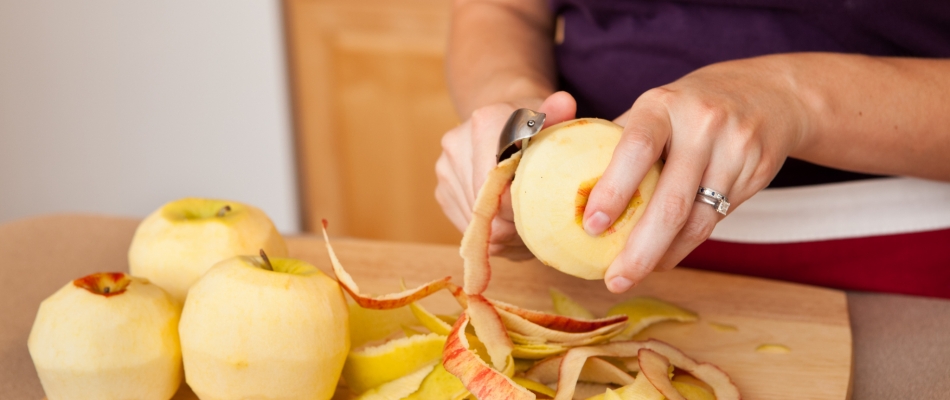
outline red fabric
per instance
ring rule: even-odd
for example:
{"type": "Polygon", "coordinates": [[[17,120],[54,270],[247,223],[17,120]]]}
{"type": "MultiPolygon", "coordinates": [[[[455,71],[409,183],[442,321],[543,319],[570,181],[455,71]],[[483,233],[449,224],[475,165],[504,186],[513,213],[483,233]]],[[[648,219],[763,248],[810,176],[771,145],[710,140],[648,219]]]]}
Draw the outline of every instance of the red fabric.
{"type": "Polygon", "coordinates": [[[692,252],[681,264],[687,267],[782,280],[842,289],[886,292],[946,298],[950,298],[950,229],[904,234],[808,242],[771,244],[751,244],[708,240],[692,252]]]}

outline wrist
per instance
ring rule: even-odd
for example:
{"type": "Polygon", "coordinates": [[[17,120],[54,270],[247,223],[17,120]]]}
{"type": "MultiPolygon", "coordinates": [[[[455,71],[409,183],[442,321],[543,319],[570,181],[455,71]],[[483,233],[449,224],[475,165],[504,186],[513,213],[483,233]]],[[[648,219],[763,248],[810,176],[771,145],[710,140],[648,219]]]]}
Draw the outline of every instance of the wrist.
{"type": "Polygon", "coordinates": [[[832,116],[832,109],[828,93],[823,90],[825,77],[821,74],[822,54],[801,53],[799,54],[787,54],[774,56],[777,69],[791,98],[789,111],[792,119],[797,125],[794,131],[795,139],[789,151],[789,156],[806,160],[814,150],[821,146],[820,140],[820,133],[826,130],[827,123],[832,116]]]}

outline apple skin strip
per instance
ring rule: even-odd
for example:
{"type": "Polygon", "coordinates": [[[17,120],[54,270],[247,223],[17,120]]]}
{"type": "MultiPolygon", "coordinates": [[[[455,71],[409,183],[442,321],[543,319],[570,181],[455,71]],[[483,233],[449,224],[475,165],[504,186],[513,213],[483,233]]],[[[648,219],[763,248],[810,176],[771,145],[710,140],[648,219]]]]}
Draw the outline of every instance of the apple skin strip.
{"type": "Polygon", "coordinates": [[[481,294],[487,289],[491,274],[489,262],[489,243],[491,231],[491,223],[499,209],[502,192],[513,177],[521,158],[521,150],[503,161],[490,171],[485,182],[479,191],[474,204],[472,218],[463,235],[460,250],[460,254],[464,262],[464,292],[470,294],[481,294]]]}
{"type": "Polygon", "coordinates": [[[621,332],[625,326],[625,320],[620,320],[612,325],[603,326],[595,330],[587,332],[564,332],[551,329],[533,323],[515,314],[509,312],[498,308],[498,312],[505,327],[510,330],[531,338],[540,338],[558,345],[575,346],[583,346],[606,341],[621,332]]]}
{"type": "Polygon", "coordinates": [[[447,277],[424,284],[416,288],[379,296],[370,296],[362,295],[357,285],[350,274],[346,272],[336,255],[330,242],[327,231],[327,221],[323,219],[323,227],[322,231],[335,276],[340,284],[351,296],[357,304],[364,308],[377,309],[392,309],[402,307],[426,297],[449,286],[451,277],[447,277]]]}
{"type": "Polygon", "coordinates": [[[693,322],[698,319],[698,315],[694,312],[682,308],[678,306],[655,298],[644,296],[638,296],[626,300],[613,306],[607,311],[607,315],[628,315],[628,326],[617,336],[617,340],[628,340],[651,325],[661,322],[668,321],[693,322]]]}
{"type": "Polygon", "coordinates": [[[467,396],[469,393],[457,378],[446,371],[442,365],[436,365],[434,370],[422,381],[419,390],[400,400],[423,400],[436,399],[459,400],[467,396]]]}
{"type": "Polygon", "coordinates": [[[591,312],[561,291],[553,287],[549,288],[549,294],[551,298],[554,311],[555,314],[583,320],[592,320],[596,318],[592,312],[591,312]]]}
{"type": "MultiPolygon", "coordinates": [[[[645,375],[638,375],[633,384],[623,386],[615,390],[615,394],[622,400],[664,400],[665,398],[661,393],[654,388],[651,382],[647,379],[645,375]]],[[[607,400],[607,393],[587,398],[586,400],[607,400]]]]}
{"type": "Polygon", "coordinates": [[[669,400],[687,400],[674,387],[670,378],[670,361],[665,357],[656,352],[646,348],[638,350],[638,361],[641,371],[655,388],[669,400]]]}
{"type": "MultiPolygon", "coordinates": [[[[578,380],[588,382],[607,384],[613,384],[622,386],[634,384],[635,378],[613,364],[600,358],[592,357],[586,360],[580,372],[578,380]]],[[[545,384],[554,383],[558,381],[559,367],[563,356],[553,357],[540,361],[525,372],[525,378],[545,384]]]]}
{"type": "Polygon", "coordinates": [[[435,315],[431,313],[420,305],[416,303],[410,303],[409,307],[411,312],[424,327],[434,333],[447,336],[451,331],[451,325],[440,319],[435,315]]]}
{"type": "Polygon", "coordinates": [[[463,384],[478,400],[536,400],[536,395],[516,383],[506,375],[490,367],[468,348],[468,342],[464,333],[469,321],[469,316],[466,311],[461,314],[447,340],[443,353],[443,365],[447,371],[459,378],[463,384]]]}
{"type": "Polygon", "coordinates": [[[553,344],[530,344],[518,345],[516,344],[512,352],[512,356],[520,359],[535,360],[544,359],[551,356],[561,354],[567,351],[569,348],[564,346],[553,344]]]}
{"type": "Polygon", "coordinates": [[[596,319],[587,320],[542,312],[523,308],[507,303],[495,300],[491,300],[492,304],[500,309],[516,315],[539,326],[553,330],[571,333],[577,333],[590,332],[606,326],[613,325],[627,321],[628,317],[622,314],[596,319]]]}
{"type": "Polygon", "coordinates": [[[501,319],[496,310],[486,298],[477,294],[469,294],[468,299],[468,307],[466,311],[470,318],[477,337],[486,347],[495,369],[500,370],[504,369],[514,346],[501,319]]]}
{"type": "Polygon", "coordinates": [[[524,378],[514,377],[513,380],[518,384],[533,392],[552,398],[556,394],[554,390],[538,382],[528,379],[524,378]]]}
{"type": "Polygon", "coordinates": [[[579,347],[569,350],[564,356],[559,367],[558,390],[555,400],[568,400],[572,399],[579,376],[583,366],[588,358],[596,356],[625,357],[636,356],[640,350],[645,348],[663,355],[675,366],[688,372],[712,387],[717,400],[740,400],[741,396],[737,388],[727,374],[713,364],[698,362],[690,358],[678,349],[662,341],[652,339],[645,341],[633,341],[615,342],[598,346],[579,347]]]}
{"type": "Polygon", "coordinates": [[[508,333],[509,336],[512,340],[515,345],[540,345],[548,343],[546,339],[538,337],[529,336],[525,335],[509,330],[508,333]]]}
{"type": "Polygon", "coordinates": [[[608,388],[604,394],[604,400],[623,400],[622,397],[612,390],[608,388]]]}
{"type": "Polygon", "coordinates": [[[431,363],[429,365],[409,374],[392,381],[383,384],[360,395],[356,400],[397,400],[402,399],[417,391],[426,377],[427,377],[438,363],[431,363]]]}
{"type": "Polygon", "coordinates": [[[446,287],[450,293],[456,300],[462,309],[466,309],[468,305],[467,300],[467,296],[462,287],[460,287],[450,282],[446,287]]]}

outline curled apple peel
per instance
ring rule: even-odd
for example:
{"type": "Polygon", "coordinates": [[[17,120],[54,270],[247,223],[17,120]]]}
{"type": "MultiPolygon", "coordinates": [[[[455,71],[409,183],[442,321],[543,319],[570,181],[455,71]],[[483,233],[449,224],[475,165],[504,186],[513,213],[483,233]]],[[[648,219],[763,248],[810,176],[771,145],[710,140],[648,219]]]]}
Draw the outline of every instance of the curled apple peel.
{"type": "MultiPolygon", "coordinates": [[[[578,380],[588,382],[607,384],[628,385],[634,383],[634,377],[606,360],[596,357],[592,357],[587,359],[580,371],[578,380]]],[[[550,383],[556,383],[558,379],[560,364],[564,357],[560,356],[546,359],[537,363],[525,373],[526,378],[547,384],[550,383]]]]}
{"type": "Polygon", "coordinates": [[[467,389],[478,399],[487,400],[497,399],[526,400],[536,399],[536,395],[525,388],[517,384],[510,378],[497,370],[490,367],[469,349],[469,345],[464,331],[470,320],[467,312],[463,312],[454,326],[446,342],[443,354],[443,365],[447,371],[459,378],[467,389]]]}
{"type": "Polygon", "coordinates": [[[526,309],[496,300],[492,300],[492,304],[500,310],[519,316],[519,317],[541,327],[562,332],[573,333],[580,333],[591,332],[609,326],[613,326],[624,323],[629,318],[625,315],[614,315],[603,318],[587,319],[577,318],[526,309]]]}
{"type": "Polygon", "coordinates": [[[652,339],[645,341],[624,341],[595,346],[573,348],[566,353],[559,367],[558,394],[555,400],[567,400],[572,398],[576,384],[583,366],[588,358],[596,356],[623,357],[637,356],[641,349],[648,349],[665,357],[672,365],[689,373],[712,387],[717,400],[736,400],[741,399],[738,389],[727,374],[713,364],[698,362],[690,358],[676,348],[659,340],[652,339]]]}
{"type": "Polygon", "coordinates": [[[498,313],[507,328],[515,332],[531,337],[541,338],[549,342],[560,343],[571,346],[579,346],[606,341],[622,331],[625,326],[625,320],[622,319],[611,325],[606,325],[591,331],[585,332],[567,332],[546,328],[540,325],[535,324],[519,316],[499,308],[498,313]]]}
{"type": "Polygon", "coordinates": [[[653,386],[669,400],[687,400],[674,388],[670,375],[670,371],[672,366],[667,358],[654,351],[647,348],[643,348],[638,351],[638,361],[641,372],[650,382],[653,386]]]}
{"type": "Polygon", "coordinates": [[[498,211],[502,194],[513,176],[521,158],[521,152],[519,151],[492,169],[477,196],[473,208],[472,218],[464,233],[460,248],[460,254],[464,261],[464,289],[467,294],[480,294],[486,290],[491,276],[489,261],[489,242],[491,231],[491,223],[498,211]]]}
{"type": "Polygon", "coordinates": [[[509,337],[501,316],[486,298],[477,294],[468,295],[468,307],[466,312],[472,320],[476,335],[485,345],[494,367],[499,370],[503,370],[512,352],[514,345],[509,337]]]}
{"type": "MultiPolygon", "coordinates": [[[[362,295],[354,279],[344,269],[331,246],[324,221],[323,234],[334,271],[341,285],[361,307],[380,309],[409,306],[422,325],[433,332],[448,334],[442,354],[442,363],[446,371],[456,377],[473,396],[481,400],[508,399],[536,399],[536,394],[514,381],[515,357],[523,359],[539,359],[564,353],[555,366],[554,361],[542,361],[547,368],[556,370],[555,379],[547,372],[546,379],[558,382],[557,400],[573,398],[587,358],[595,356],[636,357],[639,348],[648,347],[665,356],[674,364],[701,379],[712,378],[708,383],[715,388],[727,384],[734,388],[725,373],[712,366],[722,376],[716,376],[700,363],[696,363],[671,346],[658,342],[628,342],[593,345],[607,341],[622,332],[628,323],[628,316],[622,313],[604,318],[577,318],[531,310],[484,297],[491,275],[489,247],[492,220],[499,211],[501,195],[518,170],[523,154],[519,151],[492,170],[476,198],[472,219],[464,234],[460,249],[464,269],[462,287],[452,284],[449,277],[433,281],[413,289],[380,296],[362,295]],[[414,302],[443,289],[449,290],[464,310],[449,331],[449,325],[414,302]],[[469,324],[474,327],[475,336],[464,333],[469,324]],[[472,350],[483,345],[485,350],[472,350]]],[[[604,360],[593,361],[595,370],[607,376],[599,379],[618,384],[632,384],[636,381],[620,368],[604,360]]],[[[652,194],[652,188],[640,187],[640,201],[634,205],[639,208],[652,194]]],[[[627,211],[624,223],[631,226],[643,209],[627,211]]],[[[654,166],[645,182],[649,186],[659,173],[659,166],[654,166]]],[[[738,391],[733,398],[729,388],[723,388],[720,400],[738,398],[738,391]]],[[[588,389],[604,391],[603,383],[588,389]]],[[[598,121],[601,127],[614,128],[598,121]]],[[[644,321],[643,326],[659,320],[644,321]]],[[[526,368],[521,360],[522,371],[526,368]]]]}
{"type": "Polygon", "coordinates": [[[357,393],[361,393],[386,383],[397,379],[413,371],[435,362],[441,357],[446,337],[433,333],[420,335],[392,340],[382,345],[355,350],[349,353],[341,374],[346,381],[348,387],[357,393]]]}
{"type": "Polygon", "coordinates": [[[658,322],[667,321],[692,322],[697,320],[697,315],[693,312],[661,300],[650,297],[641,296],[629,299],[613,306],[607,312],[607,316],[615,316],[624,315],[628,317],[628,325],[616,338],[623,340],[628,340],[649,326],[658,322]]]}
{"type": "Polygon", "coordinates": [[[328,222],[324,219],[322,231],[335,276],[343,289],[362,307],[376,309],[389,309],[402,307],[419,300],[447,287],[452,277],[447,277],[429,282],[413,289],[404,290],[400,292],[377,296],[362,295],[358,286],[350,274],[346,272],[336,255],[330,243],[327,231],[328,222]]]}

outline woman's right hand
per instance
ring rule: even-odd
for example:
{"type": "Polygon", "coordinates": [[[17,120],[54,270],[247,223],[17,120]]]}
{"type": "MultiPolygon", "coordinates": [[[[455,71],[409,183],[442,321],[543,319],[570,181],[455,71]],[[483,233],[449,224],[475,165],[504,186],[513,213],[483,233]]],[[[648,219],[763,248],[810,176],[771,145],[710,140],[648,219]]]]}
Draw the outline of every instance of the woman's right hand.
{"type": "MultiPolygon", "coordinates": [[[[496,154],[500,133],[510,114],[519,108],[529,108],[546,114],[545,127],[575,118],[576,103],[570,95],[564,92],[557,92],[544,99],[526,99],[516,102],[492,104],[475,110],[469,119],[445,134],[442,139],[443,151],[436,164],[436,173],[438,180],[435,196],[444,213],[459,230],[464,232],[470,221],[476,195],[484,183],[489,172],[496,164],[496,154]]],[[[513,213],[510,201],[510,191],[506,189],[503,193],[500,211],[493,221],[490,239],[490,254],[503,256],[513,260],[526,259],[532,256],[519,237],[513,223],[513,213]]]]}

